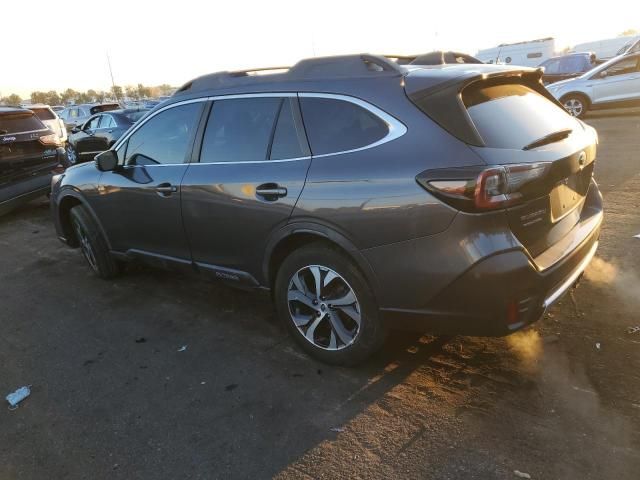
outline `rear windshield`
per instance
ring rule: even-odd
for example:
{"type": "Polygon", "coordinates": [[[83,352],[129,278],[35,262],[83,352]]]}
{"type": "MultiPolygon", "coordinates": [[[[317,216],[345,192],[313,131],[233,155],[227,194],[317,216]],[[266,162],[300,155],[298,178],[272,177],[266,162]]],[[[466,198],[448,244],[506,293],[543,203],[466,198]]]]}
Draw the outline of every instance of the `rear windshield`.
{"type": "Polygon", "coordinates": [[[462,98],[465,106],[475,126],[487,147],[511,149],[520,149],[544,137],[562,130],[578,128],[577,121],[564,110],[527,86],[520,84],[503,84],[490,86],[471,86],[463,91],[462,98]]]}
{"type": "Polygon", "coordinates": [[[94,106],[90,108],[90,112],[92,115],[99,112],[104,112],[118,109],[121,107],[117,104],[107,104],[105,105],[100,105],[94,106]]]}
{"type": "Polygon", "coordinates": [[[30,110],[34,112],[41,120],[52,120],[56,118],[52,111],[47,108],[30,108],[30,110]]]}
{"type": "Polygon", "coordinates": [[[130,112],[124,113],[124,117],[125,115],[130,121],[135,123],[136,122],[144,116],[146,115],[149,110],[139,110],[141,111],[130,112]]]}
{"type": "Polygon", "coordinates": [[[46,128],[36,116],[29,112],[30,113],[23,113],[4,115],[0,115],[0,134],[7,134],[27,132],[31,131],[42,130],[46,128]]]}

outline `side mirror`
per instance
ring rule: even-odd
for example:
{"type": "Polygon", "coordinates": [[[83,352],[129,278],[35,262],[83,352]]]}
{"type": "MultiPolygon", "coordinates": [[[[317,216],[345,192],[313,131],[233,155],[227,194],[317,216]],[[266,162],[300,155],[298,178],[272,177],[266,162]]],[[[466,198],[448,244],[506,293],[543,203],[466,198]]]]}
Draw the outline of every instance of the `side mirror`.
{"type": "Polygon", "coordinates": [[[605,78],[609,75],[608,74],[607,70],[605,70],[600,73],[600,78],[605,78]]]}
{"type": "Polygon", "coordinates": [[[96,166],[100,171],[104,172],[111,171],[115,170],[118,165],[118,160],[117,153],[113,150],[106,150],[95,157],[96,166]]]}
{"type": "Polygon", "coordinates": [[[72,133],[79,133],[81,131],[81,127],[77,125],[76,125],[72,127],[71,132],[72,133]]]}

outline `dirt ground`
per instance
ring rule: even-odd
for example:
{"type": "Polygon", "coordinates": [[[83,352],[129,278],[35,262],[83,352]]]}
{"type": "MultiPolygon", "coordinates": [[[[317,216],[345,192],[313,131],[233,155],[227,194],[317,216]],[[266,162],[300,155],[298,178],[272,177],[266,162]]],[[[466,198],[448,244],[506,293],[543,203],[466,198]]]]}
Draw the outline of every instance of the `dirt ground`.
{"type": "Polygon", "coordinates": [[[594,115],[586,120],[599,130],[600,145],[596,175],[605,196],[606,216],[598,255],[578,288],[531,329],[505,339],[441,338],[396,332],[381,353],[357,369],[332,368],[309,359],[298,350],[275,319],[268,299],[192,278],[136,267],[113,283],[94,279],[77,251],[68,249],[56,240],[45,202],[37,201],[0,219],[0,392],[3,397],[20,385],[32,385],[32,394],[14,412],[0,407],[0,480],[27,479],[329,478],[494,479],[526,478],[541,479],[638,479],[640,470],[640,333],[628,333],[627,328],[640,325],[640,240],[632,236],[640,233],[640,112],[594,115]]]}

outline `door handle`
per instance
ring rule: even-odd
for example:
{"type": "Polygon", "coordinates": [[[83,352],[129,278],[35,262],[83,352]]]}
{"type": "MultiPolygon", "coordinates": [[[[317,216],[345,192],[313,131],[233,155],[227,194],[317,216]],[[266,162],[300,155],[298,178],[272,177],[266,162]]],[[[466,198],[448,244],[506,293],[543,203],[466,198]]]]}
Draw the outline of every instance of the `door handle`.
{"type": "Polygon", "coordinates": [[[155,190],[159,195],[164,197],[169,196],[173,193],[177,192],[178,190],[177,186],[174,186],[168,183],[164,183],[155,187],[155,190]]]}
{"type": "Polygon", "coordinates": [[[282,187],[275,183],[267,183],[261,185],[256,188],[256,194],[266,200],[274,201],[281,197],[285,197],[288,192],[286,188],[282,187]]]}

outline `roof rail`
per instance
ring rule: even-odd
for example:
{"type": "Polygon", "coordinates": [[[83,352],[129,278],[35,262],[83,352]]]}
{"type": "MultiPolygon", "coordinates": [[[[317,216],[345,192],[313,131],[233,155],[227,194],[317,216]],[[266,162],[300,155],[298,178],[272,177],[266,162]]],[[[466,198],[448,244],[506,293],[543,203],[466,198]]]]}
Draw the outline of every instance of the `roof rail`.
{"type": "Polygon", "coordinates": [[[314,80],[387,75],[388,76],[395,76],[404,74],[406,70],[395,62],[382,56],[365,54],[349,55],[311,58],[302,60],[290,67],[270,67],[236,71],[224,71],[202,76],[190,81],[179,88],[174,95],[181,93],[256,83],[266,83],[276,81],[314,80]],[[264,74],[271,71],[275,72],[284,71],[280,73],[264,74]]]}

